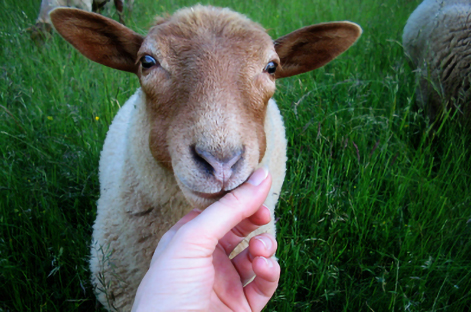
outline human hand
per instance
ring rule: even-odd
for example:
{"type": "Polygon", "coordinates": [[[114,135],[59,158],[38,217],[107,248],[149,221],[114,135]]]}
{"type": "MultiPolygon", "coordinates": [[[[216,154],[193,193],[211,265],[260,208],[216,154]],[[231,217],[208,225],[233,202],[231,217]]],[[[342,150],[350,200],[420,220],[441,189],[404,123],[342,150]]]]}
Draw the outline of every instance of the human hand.
{"type": "Polygon", "coordinates": [[[262,234],[252,238],[248,248],[231,260],[228,255],[246,236],[260,226],[268,223],[271,217],[268,208],[262,205],[268,194],[271,184],[271,178],[266,169],[261,168],[254,172],[248,181],[210,206],[202,212],[193,210],[176,223],[162,238],[154,254],[150,267],[138,289],[132,311],[140,312],[147,311],[261,311],[276,290],[280,274],[280,268],[276,260],[272,258],[277,248],[276,240],[272,235],[262,234]],[[255,279],[243,288],[244,283],[252,278],[256,274],[255,279]]]}

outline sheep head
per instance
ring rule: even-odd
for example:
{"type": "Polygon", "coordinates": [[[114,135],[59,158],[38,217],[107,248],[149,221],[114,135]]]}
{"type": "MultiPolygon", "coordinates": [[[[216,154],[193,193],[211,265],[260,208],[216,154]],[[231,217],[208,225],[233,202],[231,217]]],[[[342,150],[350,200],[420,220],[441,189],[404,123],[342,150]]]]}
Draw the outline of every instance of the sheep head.
{"type": "Polygon", "coordinates": [[[139,77],[141,86],[146,95],[148,117],[151,123],[151,130],[149,134],[149,148],[156,161],[173,173],[186,198],[196,207],[204,208],[244,182],[259,164],[264,156],[266,147],[264,124],[268,102],[275,92],[275,79],[292,76],[321,67],[349,48],[361,34],[361,27],[349,22],[328,23],[304,27],[274,41],[262,27],[239,14],[226,9],[201,6],[179,10],[171,17],[158,19],[145,38],[115,21],[99,15],[74,9],[58,8],[51,12],[51,19],[57,31],[83,54],[92,60],[113,68],[134,73],[139,77]]]}

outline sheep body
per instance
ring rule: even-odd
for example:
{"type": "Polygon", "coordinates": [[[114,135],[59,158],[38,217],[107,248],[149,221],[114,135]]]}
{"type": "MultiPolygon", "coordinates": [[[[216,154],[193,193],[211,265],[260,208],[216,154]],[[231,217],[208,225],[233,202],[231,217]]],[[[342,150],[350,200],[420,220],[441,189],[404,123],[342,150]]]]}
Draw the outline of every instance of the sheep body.
{"type": "Polygon", "coordinates": [[[403,44],[405,52],[411,59],[413,66],[417,68],[418,88],[416,92],[418,102],[425,110],[432,121],[436,119],[447,107],[460,109],[465,118],[469,117],[470,111],[471,92],[470,88],[471,82],[471,3],[467,0],[424,0],[416,9],[409,18],[405,26],[403,36],[403,44]]]}
{"type": "MultiPolygon", "coordinates": [[[[69,7],[76,8],[91,12],[92,10],[96,11],[103,7],[106,4],[110,2],[110,0],[42,0],[39,14],[36,23],[42,24],[46,24],[51,25],[51,21],[49,15],[50,11],[57,7],[69,7]]],[[[124,0],[115,0],[114,2],[119,14],[121,14],[124,0]]],[[[128,6],[132,7],[134,0],[127,0],[128,6]]]]}
{"type": "MultiPolygon", "coordinates": [[[[110,309],[109,303],[113,297],[113,307],[121,311],[129,310],[134,298],[134,293],[147,269],[158,242],[154,237],[161,237],[168,229],[193,208],[184,197],[172,172],[158,165],[147,147],[148,143],[146,139],[150,130],[145,104],[145,93],[139,89],[119,111],[109,129],[100,158],[100,198],[98,202],[98,213],[94,226],[92,252],[90,267],[93,274],[92,283],[104,291],[98,292],[98,300],[110,309]],[[124,285],[109,283],[111,277],[128,282],[124,285]],[[112,266],[115,260],[119,260],[119,266],[112,266]]],[[[270,100],[265,120],[265,130],[267,134],[267,151],[259,166],[267,166],[272,176],[272,186],[265,204],[270,210],[272,217],[271,222],[251,234],[233,253],[237,253],[246,247],[250,237],[265,232],[275,235],[274,216],[274,209],[280,193],[285,174],[286,164],[286,143],[283,120],[274,100],[270,100]]]]}
{"type": "Polygon", "coordinates": [[[72,7],[88,11],[92,11],[92,4],[93,0],[42,0],[39,14],[36,23],[42,23],[46,24],[51,25],[51,21],[49,16],[49,12],[55,8],[61,6],[68,7],[72,7]]]}

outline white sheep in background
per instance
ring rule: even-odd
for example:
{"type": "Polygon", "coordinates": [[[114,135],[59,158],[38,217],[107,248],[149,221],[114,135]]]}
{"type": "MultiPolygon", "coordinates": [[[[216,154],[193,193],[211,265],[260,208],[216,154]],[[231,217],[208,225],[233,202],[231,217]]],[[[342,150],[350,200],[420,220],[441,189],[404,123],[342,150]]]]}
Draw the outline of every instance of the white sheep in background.
{"type": "MultiPolygon", "coordinates": [[[[271,210],[272,221],[249,236],[267,232],[275,235],[274,211],[285,175],[286,143],[283,121],[275,102],[271,99],[275,90],[275,79],[295,75],[321,67],[349,48],[361,34],[361,27],[349,22],[333,22],[306,27],[273,41],[262,27],[243,16],[228,9],[200,6],[179,10],[171,17],[158,19],[145,38],[119,23],[96,14],[74,9],[57,8],[50,14],[57,31],[83,54],[92,60],[113,68],[134,73],[139,77],[141,86],[119,111],[111,125],[105,141],[100,161],[100,196],[94,228],[91,262],[92,282],[96,286],[98,299],[110,310],[130,311],[139,283],[150,265],[151,258],[160,238],[169,228],[194,207],[204,208],[244,182],[257,167],[264,165],[268,167],[274,182],[265,204],[271,210]]],[[[236,254],[247,246],[248,238],[232,254],[236,254]]]]}
{"type": "Polygon", "coordinates": [[[418,102],[425,110],[432,121],[448,108],[457,108],[464,114],[465,120],[470,116],[471,102],[471,0],[424,0],[410,16],[404,29],[403,38],[403,44],[406,54],[410,57],[413,64],[417,69],[419,84],[417,95],[418,102]]]}
{"type": "MultiPolygon", "coordinates": [[[[98,12],[111,0],[42,0],[39,14],[34,26],[28,28],[32,39],[35,41],[40,42],[52,32],[52,26],[49,14],[54,8],[61,7],[70,7],[85,10],[91,12],[91,11],[98,12]]],[[[124,0],[113,0],[118,14],[120,22],[124,24],[123,11],[124,0]]],[[[131,9],[134,0],[128,0],[127,3],[131,9]]]]}

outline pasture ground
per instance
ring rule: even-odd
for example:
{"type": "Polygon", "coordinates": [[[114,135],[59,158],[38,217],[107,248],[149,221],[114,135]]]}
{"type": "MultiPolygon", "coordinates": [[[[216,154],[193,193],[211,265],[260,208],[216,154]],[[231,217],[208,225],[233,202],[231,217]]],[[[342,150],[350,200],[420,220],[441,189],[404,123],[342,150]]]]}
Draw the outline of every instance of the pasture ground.
{"type": "MultiPolygon", "coordinates": [[[[415,78],[401,47],[402,30],[409,15],[420,1],[416,0],[288,0],[231,1],[215,0],[210,4],[229,7],[245,14],[266,27],[273,39],[305,25],[334,20],[350,20],[362,25],[364,33],[354,47],[330,64],[314,72],[279,81],[275,97],[284,117],[289,142],[287,174],[277,211],[279,249],[277,254],[282,268],[281,284],[265,311],[471,311],[471,194],[470,133],[453,122],[453,115],[438,125],[429,125],[414,100],[415,78]]],[[[35,21],[41,1],[2,0],[0,6],[0,311],[99,311],[90,281],[87,262],[91,232],[99,194],[98,159],[108,127],[118,109],[139,86],[134,75],[113,70],[86,60],[56,34],[42,46],[36,46],[24,30],[35,21]]],[[[133,12],[126,15],[127,26],[144,34],[156,14],[163,14],[197,2],[186,0],[170,1],[136,0],[133,12]]],[[[111,8],[103,14],[118,19],[111,8]]]]}

